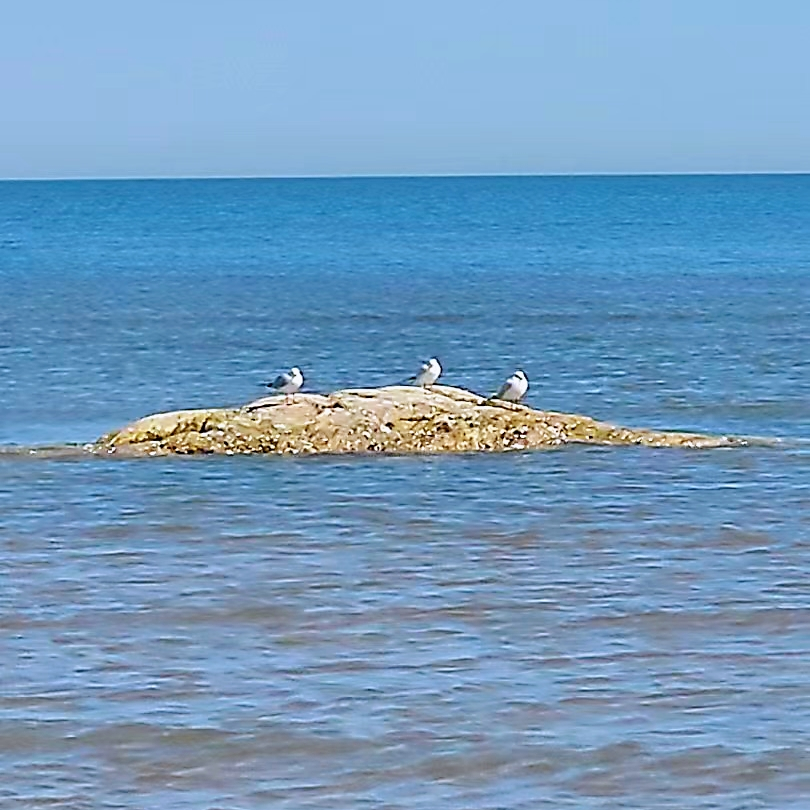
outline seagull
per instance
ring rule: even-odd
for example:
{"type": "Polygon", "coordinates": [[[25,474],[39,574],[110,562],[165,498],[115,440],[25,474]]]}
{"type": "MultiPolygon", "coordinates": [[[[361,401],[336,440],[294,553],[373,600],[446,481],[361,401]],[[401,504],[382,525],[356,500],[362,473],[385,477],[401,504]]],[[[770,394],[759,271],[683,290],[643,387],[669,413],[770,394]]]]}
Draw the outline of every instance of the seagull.
{"type": "Polygon", "coordinates": [[[420,370],[412,379],[417,386],[428,387],[432,386],[438,379],[442,372],[442,367],[437,359],[434,357],[421,365],[420,370]]]}
{"type": "Polygon", "coordinates": [[[273,389],[279,393],[285,394],[287,398],[299,391],[303,384],[304,378],[301,370],[297,367],[292,367],[289,371],[281,374],[271,383],[266,383],[267,387],[273,389]]]}
{"type": "Polygon", "coordinates": [[[513,375],[508,378],[494,397],[505,401],[518,403],[525,395],[529,386],[528,380],[525,374],[522,370],[516,370],[513,375]]]}

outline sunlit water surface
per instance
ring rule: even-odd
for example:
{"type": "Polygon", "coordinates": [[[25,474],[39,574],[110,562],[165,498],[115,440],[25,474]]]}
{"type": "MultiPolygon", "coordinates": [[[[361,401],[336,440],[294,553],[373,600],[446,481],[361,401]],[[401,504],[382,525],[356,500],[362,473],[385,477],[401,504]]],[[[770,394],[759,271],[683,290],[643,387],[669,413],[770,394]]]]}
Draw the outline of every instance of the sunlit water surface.
{"type": "Polygon", "coordinates": [[[805,810],[810,790],[810,423],[807,334],[810,314],[810,177],[672,177],[55,183],[0,183],[0,444],[9,447],[86,441],[139,415],[169,408],[241,402],[261,394],[261,382],[294,362],[304,368],[311,391],[396,381],[431,353],[442,358],[448,382],[488,393],[519,364],[530,375],[530,404],[629,424],[781,438],[775,445],[711,451],[576,447],[530,454],[396,458],[220,458],[126,461],[0,453],[0,808],[455,808],[695,808],[805,810]]]}

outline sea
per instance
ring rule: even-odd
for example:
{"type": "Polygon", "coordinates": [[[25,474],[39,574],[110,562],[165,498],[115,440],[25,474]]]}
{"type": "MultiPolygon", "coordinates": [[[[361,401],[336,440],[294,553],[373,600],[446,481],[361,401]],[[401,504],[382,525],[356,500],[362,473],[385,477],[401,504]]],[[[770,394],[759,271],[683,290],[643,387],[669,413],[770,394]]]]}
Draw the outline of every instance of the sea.
{"type": "Polygon", "coordinates": [[[738,810],[806,810],[810,784],[810,175],[710,175],[48,181],[0,182],[0,809],[143,810],[498,810],[655,808],[738,810]],[[175,409],[240,404],[264,395],[263,384],[294,364],[302,368],[309,392],[397,383],[432,355],[441,359],[444,382],[489,395],[518,367],[529,376],[528,404],[621,424],[747,437],[748,446],[710,450],[569,446],[546,451],[422,456],[103,458],[80,452],[80,445],[145,414],[175,409]]]}

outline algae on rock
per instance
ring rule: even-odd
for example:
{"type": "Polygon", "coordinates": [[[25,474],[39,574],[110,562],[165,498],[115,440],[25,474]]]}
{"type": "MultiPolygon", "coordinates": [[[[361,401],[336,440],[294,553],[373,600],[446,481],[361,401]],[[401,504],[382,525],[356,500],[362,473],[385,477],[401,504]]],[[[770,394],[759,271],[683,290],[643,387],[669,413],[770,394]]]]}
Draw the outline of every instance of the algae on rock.
{"type": "Polygon", "coordinates": [[[619,427],[578,415],[549,412],[481,397],[463,389],[437,385],[430,388],[391,386],[373,389],[345,389],[328,395],[308,394],[266,397],[242,407],[178,411],[148,416],[99,439],[94,448],[95,452],[137,456],[198,453],[249,454],[389,453],[393,454],[523,450],[548,448],[570,443],[664,447],[714,448],[745,444],[742,440],[728,437],[619,427]]]}

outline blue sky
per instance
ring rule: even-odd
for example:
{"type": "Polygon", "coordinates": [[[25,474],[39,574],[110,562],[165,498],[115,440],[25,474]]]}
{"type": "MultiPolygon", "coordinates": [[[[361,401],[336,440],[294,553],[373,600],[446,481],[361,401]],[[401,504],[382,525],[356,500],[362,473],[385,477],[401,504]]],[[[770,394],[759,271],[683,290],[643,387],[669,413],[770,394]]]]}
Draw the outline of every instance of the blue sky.
{"type": "Polygon", "coordinates": [[[478,0],[160,0],[119,2],[88,0],[3,1],[0,39],[0,177],[181,176],[766,171],[810,171],[810,4],[801,0],[478,0]]]}

